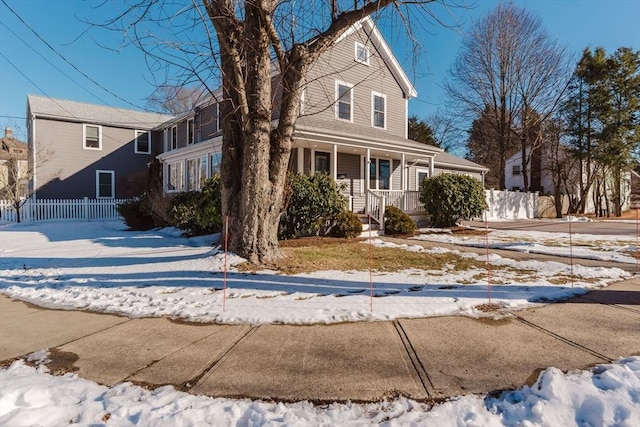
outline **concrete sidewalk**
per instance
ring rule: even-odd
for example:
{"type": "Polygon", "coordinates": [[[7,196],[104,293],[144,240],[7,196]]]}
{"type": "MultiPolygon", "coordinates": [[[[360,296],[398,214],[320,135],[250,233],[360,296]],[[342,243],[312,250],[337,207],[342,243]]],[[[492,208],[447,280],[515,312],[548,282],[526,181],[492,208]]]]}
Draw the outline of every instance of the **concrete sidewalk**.
{"type": "Polygon", "coordinates": [[[257,327],[233,325],[191,324],[160,318],[133,319],[85,312],[41,309],[0,295],[0,360],[10,359],[44,348],[53,348],[51,369],[76,370],[81,377],[109,385],[127,381],[149,385],[173,384],[181,390],[218,397],[244,397],[281,400],[344,401],[370,401],[400,394],[416,399],[436,399],[470,393],[482,393],[531,384],[542,369],[552,366],[565,370],[583,368],[640,353],[640,278],[636,278],[564,302],[517,312],[502,320],[480,319],[454,316],[381,322],[307,326],[266,325],[257,327]]]}

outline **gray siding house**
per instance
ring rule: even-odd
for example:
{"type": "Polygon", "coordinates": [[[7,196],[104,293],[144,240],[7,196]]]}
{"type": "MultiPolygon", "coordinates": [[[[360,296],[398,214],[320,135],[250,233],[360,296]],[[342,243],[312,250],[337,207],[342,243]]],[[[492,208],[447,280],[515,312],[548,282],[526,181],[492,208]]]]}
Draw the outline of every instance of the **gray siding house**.
{"type": "Polygon", "coordinates": [[[147,165],[159,151],[157,139],[161,142],[162,134],[154,135],[151,129],[173,117],[166,115],[136,111],[32,95],[27,96],[27,126],[29,150],[29,162],[36,165],[30,185],[36,199],[91,198],[126,198],[142,194],[145,189],[147,165]]]}
{"type": "MultiPolygon", "coordinates": [[[[385,205],[393,204],[409,212],[423,211],[418,201],[420,182],[426,177],[445,172],[463,173],[483,181],[487,168],[444,152],[436,147],[408,140],[408,101],[416,95],[416,91],[387,44],[371,19],[366,17],[344,34],[329,51],[323,54],[309,72],[300,107],[300,114],[296,126],[294,146],[290,166],[291,170],[309,174],[321,171],[327,172],[338,182],[344,184],[352,211],[368,213],[381,220],[385,205]]],[[[163,164],[165,190],[167,193],[199,189],[202,181],[219,170],[222,142],[216,99],[221,93],[214,93],[210,99],[193,110],[155,128],[163,134],[163,152],[158,157],[163,164]]]]}

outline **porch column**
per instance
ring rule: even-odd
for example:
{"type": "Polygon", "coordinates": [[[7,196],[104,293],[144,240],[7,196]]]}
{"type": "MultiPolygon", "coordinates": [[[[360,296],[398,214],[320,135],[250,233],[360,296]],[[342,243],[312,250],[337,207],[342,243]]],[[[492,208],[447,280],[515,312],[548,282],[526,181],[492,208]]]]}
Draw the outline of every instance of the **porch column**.
{"type": "Polygon", "coordinates": [[[365,189],[367,192],[370,188],[370,164],[371,162],[370,149],[366,149],[365,174],[365,189]]]}
{"type": "Polygon", "coordinates": [[[333,144],[333,154],[331,157],[331,172],[334,183],[337,179],[337,155],[338,153],[337,148],[337,144],[333,144]]]}
{"type": "Polygon", "coordinates": [[[364,166],[365,170],[365,186],[364,184],[365,192],[365,213],[370,214],[369,197],[368,192],[370,184],[370,161],[371,163],[370,149],[366,149],[365,164],[364,166]]]}
{"type": "Polygon", "coordinates": [[[297,172],[301,174],[305,173],[304,172],[304,148],[302,147],[298,147],[297,150],[297,172]]]}
{"type": "Polygon", "coordinates": [[[400,164],[401,172],[401,190],[406,191],[407,189],[407,179],[408,172],[406,168],[406,164],[405,155],[403,152],[401,155],[401,166],[400,164]]]}
{"type": "Polygon", "coordinates": [[[434,166],[435,156],[433,156],[430,158],[429,167],[429,177],[433,177],[434,175],[435,168],[434,166]]]}

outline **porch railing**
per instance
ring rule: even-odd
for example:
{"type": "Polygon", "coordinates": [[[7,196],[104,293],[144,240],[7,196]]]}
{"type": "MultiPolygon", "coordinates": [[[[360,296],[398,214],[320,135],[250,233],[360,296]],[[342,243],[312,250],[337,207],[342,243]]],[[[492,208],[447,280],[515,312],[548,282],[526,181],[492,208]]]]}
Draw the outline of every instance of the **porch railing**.
{"type": "Polygon", "coordinates": [[[367,190],[367,205],[366,213],[379,224],[382,229],[384,229],[384,216],[386,203],[386,199],[385,195],[381,194],[377,194],[377,192],[373,190],[367,190]]]}
{"type": "Polygon", "coordinates": [[[385,206],[392,205],[406,212],[416,212],[423,211],[424,207],[420,202],[420,191],[398,190],[370,190],[373,194],[385,197],[385,206]]]}

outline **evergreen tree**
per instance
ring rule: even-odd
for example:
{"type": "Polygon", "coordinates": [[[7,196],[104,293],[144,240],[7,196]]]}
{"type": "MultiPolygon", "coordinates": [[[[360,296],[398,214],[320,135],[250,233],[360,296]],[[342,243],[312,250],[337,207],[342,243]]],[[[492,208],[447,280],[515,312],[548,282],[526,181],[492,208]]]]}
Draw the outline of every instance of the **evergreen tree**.
{"type": "Polygon", "coordinates": [[[416,116],[414,114],[408,118],[408,139],[419,142],[435,146],[440,146],[434,138],[433,132],[430,126],[416,116]]]}
{"type": "Polygon", "coordinates": [[[584,212],[590,190],[593,189],[593,199],[597,215],[611,212],[610,199],[613,203],[613,211],[616,216],[620,216],[623,203],[622,192],[622,173],[630,167],[634,155],[639,152],[640,118],[640,52],[635,52],[628,48],[620,48],[612,55],[607,56],[605,50],[599,47],[592,51],[587,48],[577,65],[570,87],[570,95],[563,108],[569,145],[579,164],[582,178],[579,183],[579,212],[584,212]]]}

